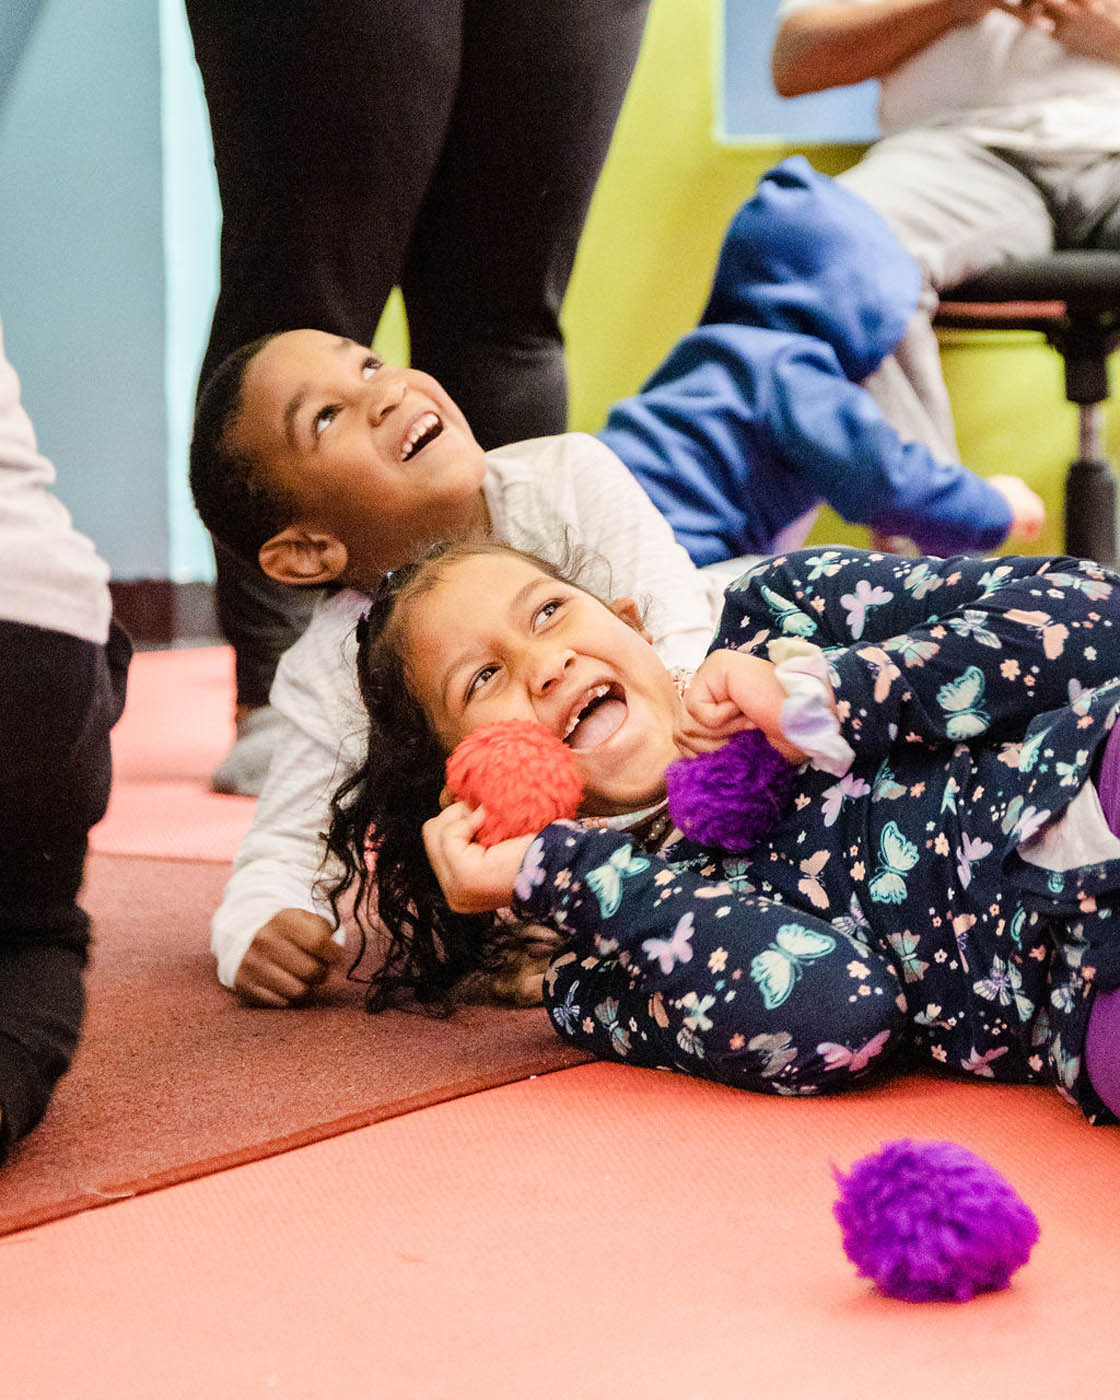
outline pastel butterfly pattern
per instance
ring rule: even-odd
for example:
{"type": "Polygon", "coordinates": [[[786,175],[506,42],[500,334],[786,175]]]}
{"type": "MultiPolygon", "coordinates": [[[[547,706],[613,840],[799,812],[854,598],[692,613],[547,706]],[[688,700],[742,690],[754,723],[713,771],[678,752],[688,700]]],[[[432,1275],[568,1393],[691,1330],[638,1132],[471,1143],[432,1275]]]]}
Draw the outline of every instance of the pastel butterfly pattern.
{"type": "Polygon", "coordinates": [[[807,638],[818,631],[818,623],[787,599],[760,583],[760,591],[781,627],[783,633],[807,638]]]}
{"type": "Polygon", "coordinates": [[[888,934],[888,940],[902,964],[904,982],[910,983],[922,980],[930,963],[917,957],[918,936],[908,931],[888,934]]]}
{"type": "Polygon", "coordinates": [[[957,680],[944,683],[936,693],[936,699],[947,717],[945,727],[947,736],[956,740],[965,740],[983,734],[990,723],[990,717],[981,706],[985,693],[986,684],[984,674],[975,666],[969,666],[957,680]]]}
{"type": "Polygon", "coordinates": [[[910,570],[903,581],[903,586],[917,600],[921,600],[929,593],[937,590],[943,585],[944,579],[933,571],[927,563],[921,562],[910,570]]]}
{"type": "Polygon", "coordinates": [[[1047,659],[1053,660],[1062,655],[1070,630],[1062,623],[1055,623],[1050,614],[1040,611],[1012,609],[1006,613],[1007,620],[1017,622],[1030,627],[1041,635],[1044,653],[1047,659]]]}
{"type": "Polygon", "coordinates": [[[968,956],[968,933],[976,923],[976,916],[969,912],[963,912],[954,916],[952,920],[952,927],[963,972],[968,975],[970,968],[968,956]]]}
{"type": "Polygon", "coordinates": [[[823,1058],[828,1069],[846,1068],[852,1074],[858,1074],[866,1069],[871,1059],[880,1054],[890,1037],[890,1030],[882,1030],[858,1050],[852,1050],[845,1046],[829,1042],[818,1043],[817,1051],[823,1058]]]}
{"type": "Polygon", "coordinates": [[[1018,968],[995,955],[988,975],[973,982],[973,989],[979,996],[1003,1006],[1014,1004],[1021,1021],[1026,1022],[1032,1018],[1035,1010],[1034,1002],[1022,991],[1022,977],[1018,968]]]}
{"type": "Polygon", "coordinates": [[[849,910],[848,914],[838,916],[831,920],[831,925],[840,933],[851,942],[862,948],[867,946],[867,936],[871,931],[871,926],[860,905],[854,890],[850,896],[849,910]]]}
{"type": "Polygon", "coordinates": [[[763,1061],[760,1073],[763,1078],[771,1078],[779,1074],[797,1058],[797,1051],[788,1032],[773,1033],[756,1035],[747,1043],[747,1049],[761,1056],[763,1061]]]}
{"type": "Polygon", "coordinates": [[[832,936],[805,927],[796,923],[780,926],[772,943],[752,959],[750,966],[750,976],[760,990],[764,1006],[769,1011],[785,1003],[802,974],[805,964],[826,956],[836,948],[836,942],[832,936]]]}
{"type": "Polygon", "coordinates": [[[886,823],[881,833],[879,866],[869,885],[870,898],[879,903],[900,904],[904,902],[908,894],[905,876],[917,864],[919,857],[918,848],[905,837],[895,822],[886,823]]]}
{"type": "Polygon", "coordinates": [[[552,1016],[557,1025],[570,1035],[578,1025],[580,1018],[580,1007],[574,1003],[574,998],[579,985],[578,979],[570,985],[564,1001],[552,1006],[552,1016]]]}
{"type": "Polygon", "coordinates": [[[833,827],[839,816],[844,799],[856,799],[866,796],[871,789],[864,779],[849,773],[841,778],[839,782],[826,789],[822,795],[822,813],[825,827],[833,827]]]}
{"type": "Polygon", "coordinates": [[[1079,750],[1073,763],[1067,763],[1059,760],[1055,762],[1055,770],[1059,776],[1061,786],[1081,786],[1085,776],[1084,768],[1088,758],[1088,750],[1079,750]]]}
{"type": "Polygon", "coordinates": [[[845,609],[847,622],[854,639],[859,639],[863,634],[868,607],[883,605],[893,598],[894,594],[878,585],[872,585],[865,579],[859,579],[853,593],[841,595],[840,605],[845,609]]]}
{"type": "Polygon", "coordinates": [[[897,652],[907,668],[922,667],[926,661],[937,655],[940,649],[939,644],[933,641],[907,637],[901,637],[886,644],[888,650],[897,652]]]}
{"type": "Polygon", "coordinates": [[[998,636],[985,626],[987,619],[986,613],[972,609],[965,609],[960,617],[950,617],[945,620],[948,626],[962,638],[971,638],[981,645],[994,649],[1002,649],[1002,644],[998,636]]]}
{"type": "Polygon", "coordinates": [[[514,894],[523,901],[529,901],[534,888],[543,882],[546,872],[543,861],[544,842],[538,837],[533,840],[524,857],[513,887],[514,894]]]}
{"type": "Polygon", "coordinates": [[[819,555],[811,556],[806,562],[809,567],[808,579],[814,582],[822,577],[832,577],[842,569],[843,561],[840,551],[834,550],[826,550],[819,555]]]}
{"type": "Polygon", "coordinates": [[[984,596],[989,596],[997,591],[1009,582],[1013,571],[1010,566],[1002,565],[982,574],[978,582],[984,596]]]}
{"type": "Polygon", "coordinates": [[[616,913],[621,902],[623,881],[625,877],[639,874],[648,869],[650,861],[646,857],[634,854],[632,846],[626,845],[615,850],[606,862],[588,872],[586,882],[596,897],[602,915],[605,919],[616,913]]]}
{"type": "Polygon", "coordinates": [[[963,888],[967,888],[972,881],[972,864],[991,854],[993,847],[991,843],[979,837],[974,837],[962,832],[961,844],[956,853],[957,871],[963,888]]]}
{"type": "Polygon", "coordinates": [[[873,802],[885,800],[895,800],[906,795],[907,789],[895,780],[893,772],[888,764],[884,762],[876,774],[872,784],[871,797],[873,802]]]}
{"type": "Polygon", "coordinates": [[[658,961],[662,974],[669,975],[677,965],[691,962],[693,955],[691,941],[694,931],[693,914],[690,910],[679,919],[669,939],[653,938],[644,940],[641,946],[649,961],[658,961]]]}
{"type": "Polygon", "coordinates": [[[959,1062],[964,1070],[985,1078],[994,1078],[994,1072],[991,1067],[991,1063],[1008,1052],[1009,1046],[1003,1046],[980,1054],[973,1048],[969,1056],[959,1062]]]}
{"type": "Polygon", "coordinates": [[[831,853],[827,850],[820,850],[807,859],[801,861],[799,866],[803,877],[798,883],[798,890],[807,897],[815,908],[824,909],[829,905],[829,896],[818,878],[828,861],[831,853]]]}
{"type": "Polygon", "coordinates": [[[1107,599],[1112,594],[1112,586],[1102,580],[1095,579],[1081,575],[1073,575],[1066,573],[1056,573],[1048,576],[1051,583],[1058,586],[1071,587],[1079,591],[1088,599],[1095,602],[1107,599]]]}
{"type": "Polygon", "coordinates": [[[596,1006],[594,1013],[595,1017],[608,1031],[612,1049],[621,1056],[628,1054],[631,1047],[629,1031],[621,1023],[618,1018],[619,1002],[613,998],[608,998],[603,1002],[596,1006]]]}
{"type": "Polygon", "coordinates": [[[1069,1055],[1063,1048],[1060,1041],[1056,1039],[1050,1046],[1050,1056],[1056,1073],[1058,1086],[1066,1092],[1067,1096],[1072,1096],[1073,1087],[1080,1074],[1081,1062],[1080,1055],[1069,1055]]]}

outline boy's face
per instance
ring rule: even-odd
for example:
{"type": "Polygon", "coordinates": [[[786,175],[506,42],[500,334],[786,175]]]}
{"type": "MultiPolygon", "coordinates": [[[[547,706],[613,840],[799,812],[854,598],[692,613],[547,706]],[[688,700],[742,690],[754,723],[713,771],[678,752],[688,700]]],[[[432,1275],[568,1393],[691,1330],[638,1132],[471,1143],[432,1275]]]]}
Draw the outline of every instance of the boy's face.
{"type": "Polygon", "coordinates": [[[300,329],[274,337],[250,362],[244,375],[240,411],[226,435],[228,447],[262,465],[281,490],[297,504],[297,517],[290,530],[316,532],[341,542],[346,556],[340,579],[358,586],[370,586],[387,571],[400,566],[428,543],[487,531],[488,519],[481,490],[486,460],[462,413],[436,381],[420,371],[388,366],[358,343],[323,332],[300,329]]]}
{"type": "Polygon", "coordinates": [[[510,719],[536,720],[569,745],[584,782],[583,814],[601,816],[638,810],[665,797],[665,768],[682,753],[677,742],[684,713],[673,680],[646,638],[627,621],[628,599],[609,607],[572,585],[555,580],[521,558],[502,554],[479,554],[440,568],[438,580],[405,604],[402,620],[409,685],[448,752],[465,736],[483,724],[510,719]]]}

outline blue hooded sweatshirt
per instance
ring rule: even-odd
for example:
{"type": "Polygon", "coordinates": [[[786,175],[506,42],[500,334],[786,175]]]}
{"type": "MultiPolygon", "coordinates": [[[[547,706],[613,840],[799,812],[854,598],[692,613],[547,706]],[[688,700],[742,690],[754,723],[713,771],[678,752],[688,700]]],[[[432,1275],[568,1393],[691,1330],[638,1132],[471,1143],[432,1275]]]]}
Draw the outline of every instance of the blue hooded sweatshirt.
{"type": "Polygon", "coordinates": [[[699,327],[682,339],[637,395],[616,404],[599,436],[633,471],[697,565],[773,551],[783,530],[824,501],[848,521],[912,539],[923,552],[942,555],[991,548],[1004,540],[1012,515],[1004,496],[959,463],[939,462],[923,444],[902,441],[860,384],[898,344],[917,305],[920,270],[878,213],[860,198],[795,156],[771,169],[733,219],[722,247],[711,294],[699,327]]]}

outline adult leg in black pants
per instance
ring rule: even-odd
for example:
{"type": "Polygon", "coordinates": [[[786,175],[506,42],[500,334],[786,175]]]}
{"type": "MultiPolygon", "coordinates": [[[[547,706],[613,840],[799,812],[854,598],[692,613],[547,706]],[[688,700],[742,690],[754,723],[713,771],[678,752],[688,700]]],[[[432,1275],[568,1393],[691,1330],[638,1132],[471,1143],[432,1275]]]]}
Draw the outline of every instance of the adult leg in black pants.
{"type": "Polygon", "coordinates": [[[56,1083],[69,1065],[78,1041],[84,1010],[83,976],[89,940],[89,918],[78,904],[89,830],[105,813],[111,778],[109,731],[122,709],[131,646],[124,634],[114,627],[106,645],[21,623],[0,620],[0,653],[5,681],[0,690],[0,1159],[42,1118],[56,1083]]]}
{"type": "MultiPolygon", "coordinates": [[[[393,285],[404,287],[414,364],[442,378],[485,447],[564,430],[566,389],[558,316],[577,244],[640,44],[649,0],[304,0],[281,7],[185,0],[209,108],[223,216],[220,290],[200,383],[230,350],[267,332],[309,326],[369,342],[393,285]]],[[[308,598],[262,579],[219,552],[219,604],[224,628],[237,653],[238,704],[263,707],[278,657],[307,623],[308,598]]],[[[250,791],[264,773],[235,779],[230,785],[250,791]]]]}

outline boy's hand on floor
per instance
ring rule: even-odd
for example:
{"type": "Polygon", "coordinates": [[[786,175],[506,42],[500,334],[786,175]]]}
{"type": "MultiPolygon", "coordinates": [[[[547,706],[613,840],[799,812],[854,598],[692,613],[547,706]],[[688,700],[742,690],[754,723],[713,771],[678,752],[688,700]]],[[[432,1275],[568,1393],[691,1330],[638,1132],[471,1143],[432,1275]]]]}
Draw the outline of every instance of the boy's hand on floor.
{"type": "Polygon", "coordinates": [[[258,1005],[279,1008],[289,1007],[306,998],[327,976],[344,951],[332,938],[332,925],[319,915],[298,909],[285,909],[276,914],[258,931],[243,958],[235,978],[234,988],[244,999],[258,1005]]]}
{"type": "Polygon", "coordinates": [[[1007,501],[1012,513],[1012,521],[1008,531],[1007,540],[1033,541],[1038,538],[1045,522],[1045,507],[1041,498],[1018,477],[1007,475],[996,475],[988,478],[988,484],[1000,492],[1007,501]]]}

